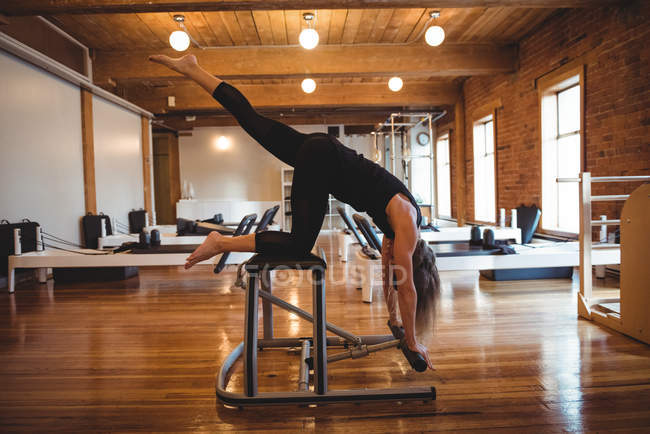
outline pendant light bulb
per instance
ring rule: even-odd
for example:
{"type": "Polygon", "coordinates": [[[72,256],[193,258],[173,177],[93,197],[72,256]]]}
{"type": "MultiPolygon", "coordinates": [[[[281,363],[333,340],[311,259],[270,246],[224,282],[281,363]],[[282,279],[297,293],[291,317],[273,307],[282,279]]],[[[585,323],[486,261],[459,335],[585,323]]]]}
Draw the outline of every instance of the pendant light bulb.
{"type": "Polygon", "coordinates": [[[388,85],[389,89],[394,92],[397,92],[401,90],[403,86],[403,82],[401,78],[399,77],[393,77],[389,79],[388,85]]]}
{"type": "Polygon", "coordinates": [[[307,28],[302,30],[299,36],[299,42],[302,47],[309,50],[315,48],[318,44],[319,40],[319,36],[316,30],[311,28],[307,28]]]}
{"type": "Polygon", "coordinates": [[[310,94],[314,92],[316,88],[316,83],[313,79],[309,78],[307,78],[302,81],[301,85],[302,89],[305,93],[310,94]]]}
{"type": "Polygon", "coordinates": [[[425,36],[425,40],[428,45],[436,47],[442,44],[445,38],[445,33],[443,28],[439,26],[432,26],[427,29],[425,36]]]}
{"type": "Polygon", "coordinates": [[[169,38],[169,42],[172,48],[177,51],[183,51],[187,50],[190,44],[190,40],[189,36],[185,32],[181,30],[176,31],[172,32],[169,38]]]}

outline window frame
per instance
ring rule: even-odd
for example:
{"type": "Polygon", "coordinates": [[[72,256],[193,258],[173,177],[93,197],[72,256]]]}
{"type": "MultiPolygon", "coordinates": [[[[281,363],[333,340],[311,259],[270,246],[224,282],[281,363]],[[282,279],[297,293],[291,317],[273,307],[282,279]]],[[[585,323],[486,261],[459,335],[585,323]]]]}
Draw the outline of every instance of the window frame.
{"type": "Polygon", "coordinates": [[[434,173],[435,183],[435,207],[436,219],[452,220],[452,212],[453,208],[452,193],[451,171],[452,165],[451,151],[450,130],[446,130],[442,130],[437,136],[435,142],[435,155],[434,159],[435,175],[434,173]],[[439,211],[439,193],[438,195],[439,177],[440,173],[438,169],[438,142],[443,139],[446,139],[447,143],[447,152],[449,168],[449,215],[441,215],[439,211]]]}
{"type": "Polygon", "coordinates": [[[473,118],[475,119],[472,123],[472,146],[473,180],[474,185],[473,190],[474,211],[473,220],[475,223],[496,225],[498,214],[498,187],[497,144],[497,126],[496,107],[491,103],[492,108],[486,113],[485,111],[479,111],[475,112],[473,118]],[[494,221],[480,220],[476,218],[476,168],[474,150],[474,129],[479,124],[485,124],[492,121],[494,155],[493,162],[494,192],[494,221]]]}
{"type": "MultiPolygon", "coordinates": [[[[570,62],[562,67],[537,79],[536,84],[538,92],[538,108],[539,136],[538,141],[539,145],[538,156],[540,162],[539,177],[539,191],[540,209],[543,202],[543,141],[544,137],[543,128],[543,108],[542,106],[544,98],[554,94],[556,98],[558,94],[577,85],[580,86],[579,98],[580,108],[579,121],[580,119],[580,130],[579,134],[580,142],[580,165],[579,174],[585,171],[585,64],[576,62],[570,62]],[[574,81],[577,76],[577,82],[574,81]]],[[[539,233],[568,238],[577,239],[579,234],[578,232],[570,232],[553,229],[545,229],[543,220],[544,216],[544,212],[542,208],[542,212],[537,230],[539,233]]],[[[558,128],[558,134],[556,139],[561,136],[558,128]]],[[[559,128],[559,120],[556,121],[559,128]]],[[[557,110],[559,115],[559,107],[557,110]]]]}

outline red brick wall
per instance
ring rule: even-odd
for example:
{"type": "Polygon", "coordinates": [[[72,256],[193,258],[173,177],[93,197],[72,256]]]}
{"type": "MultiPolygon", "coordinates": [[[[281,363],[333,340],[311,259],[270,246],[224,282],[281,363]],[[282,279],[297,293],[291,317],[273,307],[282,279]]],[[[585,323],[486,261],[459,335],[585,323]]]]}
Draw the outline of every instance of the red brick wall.
{"type": "MultiPolygon", "coordinates": [[[[496,116],[497,142],[497,207],[512,208],[522,203],[541,205],[541,162],[538,90],[534,80],[585,54],[588,59],[585,64],[585,169],[595,176],[628,175],[650,175],[650,2],[645,1],[623,8],[580,9],[560,11],[519,43],[519,67],[516,73],[495,76],[470,78],[463,84],[466,124],[465,132],[466,174],[466,218],[474,220],[474,200],[472,134],[472,112],[498,97],[503,103],[496,116]]],[[[631,191],[634,185],[599,184],[594,186],[594,194],[618,194],[631,191]]],[[[611,219],[619,216],[620,204],[604,204],[594,206],[594,215],[607,214],[611,219]]],[[[457,200],[454,190],[452,200],[455,214],[457,200]]],[[[452,158],[456,155],[452,133],[452,158]]],[[[458,168],[452,166],[452,180],[458,168]]]]}

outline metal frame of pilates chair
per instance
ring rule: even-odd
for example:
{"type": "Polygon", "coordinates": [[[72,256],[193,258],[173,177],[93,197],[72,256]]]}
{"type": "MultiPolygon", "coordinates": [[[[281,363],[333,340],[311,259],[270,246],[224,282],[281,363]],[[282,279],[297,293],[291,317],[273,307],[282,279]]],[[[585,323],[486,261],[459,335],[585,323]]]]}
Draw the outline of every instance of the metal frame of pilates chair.
{"type": "Polygon", "coordinates": [[[373,336],[356,336],[326,321],[325,282],[326,261],[324,251],[320,249],[320,257],[312,254],[301,258],[268,256],[257,254],[246,263],[246,270],[249,274],[245,305],[246,309],[244,340],[229,355],[224,361],[217,378],[216,394],[220,401],[226,405],[240,407],[255,405],[306,404],[320,404],[338,402],[396,401],[415,400],[436,400],[436,387],[421,387],[386,389],[328,390],[327,367],[329,362],[351,358],[358,358],[383,349],[400,347],[412,366],[420,371],[424,362],[419,354],[412,353],[391,335],[373,336]],[[270,392],[259,393],[257,378],[257,352],[265,348],[301,348],[298,391],[270,392]],[[273,295],[271,286],[271,271],[277,269],[292,269],[312,272],[313,315],[273,295]],[[295,314],[313,324],[313,337],[279,338],[273,336],[273,305],[295,314]],[[243,356],[244,392],[240,393],[227,391],[230,371],[237,360],[243,356]],[[263,311],[263,339],[258,338],[258,298],[262,297],[263,311]],[[311,364],[313,368],[313,391],[310,390],[310,351],[313,346],[314,350],[311,364]],[[328,348],[342,348],[338,353],[328,356],[328,348]],[[332,337],[325,336],[328,330],[336,335],[332,337]]]}

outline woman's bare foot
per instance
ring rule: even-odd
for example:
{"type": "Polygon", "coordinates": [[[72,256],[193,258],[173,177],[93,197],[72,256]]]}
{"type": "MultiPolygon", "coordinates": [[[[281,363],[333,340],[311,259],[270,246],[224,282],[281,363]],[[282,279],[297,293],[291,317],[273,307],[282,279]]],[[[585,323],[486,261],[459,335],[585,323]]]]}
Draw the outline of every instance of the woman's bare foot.
{"type": "Polygon", "coordinates": [[[152,55],[148,57],[148,60],[152,61],[152,62],[161,64],[169,68],[182,74],[187,74],[199,65],[195,55],[191,54],[188,54],[184,56],[175,59],[165,55],[152,55]]]}
{"type": "Polygon", "coordinates": [[[187,258],[186,257],[185,269],[188,269],[198,263],[211,258],[216,255],[223,252],[223,247],[222,239],[225,237],[217,232],[211,232],[206,238],[204,242],[187,258]]]}

